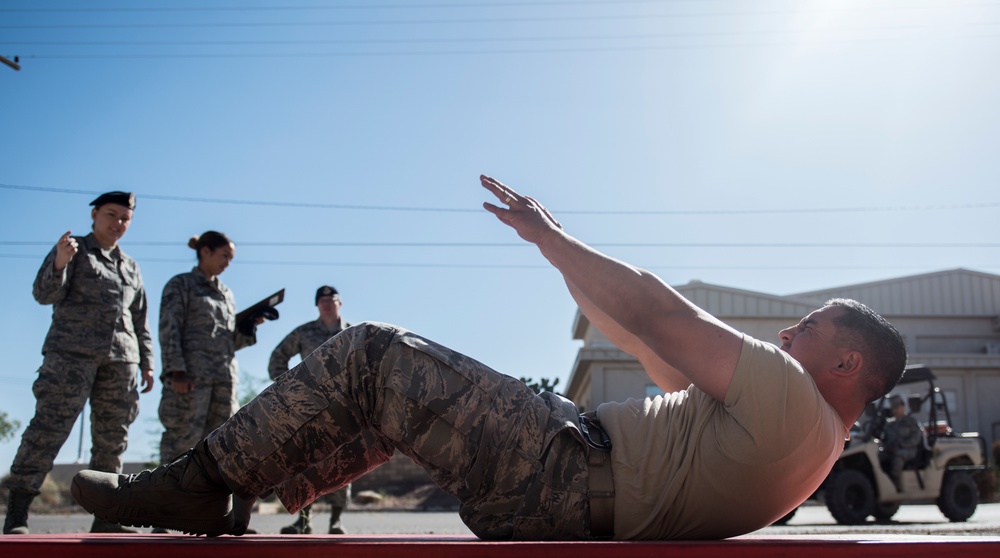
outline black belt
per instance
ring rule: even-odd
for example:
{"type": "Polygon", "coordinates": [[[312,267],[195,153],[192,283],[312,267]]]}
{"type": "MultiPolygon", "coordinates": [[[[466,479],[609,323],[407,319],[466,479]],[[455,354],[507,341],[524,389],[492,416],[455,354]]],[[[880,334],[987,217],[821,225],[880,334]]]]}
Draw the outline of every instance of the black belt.
{"type": "Polygon", "coordinates": [[[595,412],[590,412],[579,415],[580,430],[587,444],[589,498],[591,522],[591,535],[596,538],[611,538],[614,534],[614,483],[610,456],[611,442],[599,421],[595,412]]]}

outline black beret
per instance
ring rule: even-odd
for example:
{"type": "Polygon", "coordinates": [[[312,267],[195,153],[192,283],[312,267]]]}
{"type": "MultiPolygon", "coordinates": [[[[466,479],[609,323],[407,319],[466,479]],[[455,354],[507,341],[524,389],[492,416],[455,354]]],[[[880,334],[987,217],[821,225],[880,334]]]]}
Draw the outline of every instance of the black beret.
{"type": "Polygon", "coordinates": [[[339,295],[338,291],[333,287],[329,286],[321,286],[317,291],[315,297],[315,302],[318,306],[318,302],[321,297],[339,295]]]}
{"type": "Polygon", "coordinates": [[[108,203],[113,203],[135,210],[136,199],[134,194],[130,192],[112,191],[100,195],[89,204],[92,206],[99,207],[108,203]]]}

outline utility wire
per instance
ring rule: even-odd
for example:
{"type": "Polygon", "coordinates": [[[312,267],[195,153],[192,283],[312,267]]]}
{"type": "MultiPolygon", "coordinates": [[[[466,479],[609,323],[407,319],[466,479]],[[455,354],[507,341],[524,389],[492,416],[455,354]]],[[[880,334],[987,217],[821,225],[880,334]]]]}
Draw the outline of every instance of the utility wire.
{"type": "MultiPolygon", "coordinates": [[[[824,41],[816,41],[789,43],[736,43],[692,45],[615,47],[546,48],[540,49],[504,49],[469,51],[393,51],[371,52],[327,52],[283,53],[267,52],[224,54],[73,54],[59,53],[18,55],[23,60],[168,60],[286,59],[361,58],[457,56],[515,55],[652,52],[679,51],[690,51],[714,49],[785,47],[800,45],[833,45],[918,40],[927,39],[899,38],[891,39],[824,41]]],[[[1000,34],[963,37],[970,39],[1000,39],[1000,34]]]]}
{"type": "Polygon", "coordinates": [[[423,9],[468,8],[520,7],[583,6],[638,4],[663,4],[686,3],[691,0],[549,0],[517,1],[511,0],[499,2],[461,2],[393,3],[341,4],[332,6],[314,5],[248,6],[228,6],[216,7],[212,6],[162,7],[120,8],[91,7],[55,8],[1,8],[0,12],[23,13],[129,13],[154,12],[249,12],[262,11],[269,12],[292,11],[372,11],[388,9],[423,9]]]}
{"type": "MultiPolygon", "coordinates": [[[[0,12],[40,12],[49,13],[72,12],[113,12],[122,13],[145,12],[196,12],[311,11],[376,11],[388,9],[411,9],[480,8],[513,7],[586,6],[637,4],[689,4],[692,0],[528,0],[478,1],[471,2],[441,2],[409,3],[375,2],[359,4],[312,5],[206,6],[135,7],[96,7],[0,8],[0,12]]],[[[988,7],[997,5],[997,2],[926,2],[920,5],[909,2],[892,5],[881,3],[856,7],[848,7],[835,5],[809,11],[815,12],[846,11],[937,9],[944,6],[950,9],[958,7],[988,7]]],[[[716,3],[732,3],[725,0],[707,0],[716,3]]]]}
{"type": "MultiPolygon", "coordinates": [[[[1000,202],[974,202],[970,203],[899,206],[800,208],[715,209],[693,210],[585,210],[549,209],[555,213],[569,215],[728,215],[828,213],[855,213],[984,209],[1000,207],[1000,202]]],[[[459,213],[482,213],[482,208],[460,208],[319,203],[227,198],[211,198],[188,196],[174,196],[138,193],[139,199],[193,203],[202,203],[255,206],[374,211],[459,213]]],[[[0,189],[93,196],[102,194],[105,190],[86,190],[6,184],[0,183],[0,189]]]]}
{"type": "MultiPolygon", "coordinates": [[[[848,248],[855,249],[878,248],[917,248],[921,249],[984,248],[1000,248],[1000,243],[994,242],[915,242],[909,243],[861,242],[801,243],[771,242],[587,242],[589,246],[607,248],[781,248],[848,248]]],[[[384,248],[525,248],[534,246],[526,242],[351,242],[253,241],[239,241],[239,247],[276,247],[285,248],[294,247],[317,248],[321,247],[384,248]]],[[[158,247],[181,246],[177,241],[131,241],[122,243],[129,246],[151,246],[158,247]]],[[[1,246],[53,246],[53,241],[0,241],[1,246]]]]}
{"type": "MultiPolygon", "coordinates": [[[[482,38],[484,37],[464,38],[379,39],[249,40],[206,40],[108,41],[0,41],[0,45],[51,46],[248,46],[346,45],[454,44],[586,41],[639,40],[674,38],[686,38],[748,36],[764,36],[797,33],[796,29],[786,30],[715,32],[682,32],[616,35],[590,35],[482,38]]],[[[849,31],[887,31],[908,30],[932,28],[939,29],[940,25],[889,25],[846,29],[849,31]]],[[[999,26],[1000,20],[958,24],[963,27],[999,26]]]]}
{"type": "MultiPolygon", "coordinates": [[[[444,269],[552,269],[552,265],[540,264],[485,264],[469,263],[465,264],[424,262],[416,263],[388,262],[349,262],[339,261],[323,262],[311,261],[248,260],[238,259],[239,265],[291,266],[304,267],[380,268],[444,269]]],[[[929,264],[925,263],[906,265],[891,265],[853,266],[833,265],[829,266],[793,265],[658,265],[642,265],[648,270],[739,270],[762,271],[814,271],[927,269],[929,264]]],[[[191,258],[149,258],[143,257],[138,259],[143,265],[152,263],[191,264],[191,258]]],[[[21,259],[40,260],[39,255],[7,254],[0,254],[0,259],[21,259]]],[[[982,269],[991,269],[995,267],[995,263],[982,265],[966,264],[957,267],[982,269]]]]}
{"type": "Polygon", "coordinates": [[[917,37],[867,38],[781,42],[753,42],[679,45],[652,45],[573,47],[487,49],[479,50],[420,50],[352,52],[316,52],[282,53],[277,52],[172,54],[164,53],[136,54],[72,54],[60,53],[19,55],[22,60],[187,60],[240,59],[290,59],[353,58],[459,56],[564,54],[692,51],[714,49],[786,47],[809,45],[813,46],[887,43],[913,41],[969,39],[1000,39],[1000,34],[995,34],[967,35],[960,37],[917,37]]]}
{"type": "Polygon", "coordinates": [[[0,29],[17,30],[62,29],[102,29],[199,28],[265,28],[288,27],[335,27],[437,25],[467,25],[533,23],[549,23],[630,21],[639,20],[643,21],[732,16],[779,15],[809,13],[792,9],[791,11],[760,11],[689,13],[649,14],[566,15],[550,16],[517,16],[462,18],[386,19],[376,20],[355,19],[347,20],[307,21],[273,22],[199,22],[105,23],[39,24],[0,25],[0,29]]]}
{"type": "MultiPolygon", "coordinates": [[[[206,6],[120,8],[93,7],[53,8],[0,8],[0,13],[185,13],[231,12],[242,13],[257,12],[356,11],[409,10],[425,10],[503,8],[517,7],[522,8],[540,8],[577,6],[582,8],[644,4],[669,4],[690,3],[685,0],[608,0],[590,1],[568,0],[551,0],[530,2],[522,1],[407,4],[399,3],[378,3],[328,6],[304,5],[216,7],[206,6]]],[[[705,12],[687,12],[668,14],[667,17],[712,17],[797,14],[841,12],[905,11],[967,8],[996,7],[997,2],[962,3],[946,2],[947,6],[922,4],[918,5],[908,2],[899,4],[889,5],[882,3],[851,7],[835,5],[818,8],[800,8],[781,10],[721,10],[705,12]]],[[[536,18],[518,18],[522,20],[532,21],[536,18]]],[[[650,17],[645,15],[633,17],[650,17]]],[[[547,20],[551,18],[537,18],[547,20]]]]}
{"type": "MultiPolygon", "coordinates": [[[[301,52],[171,53],[49,53],[20,55],[21,59],[42,60],[139,60],[284,59],[352,58],[454,56],[599,53],[691,51],[713,49],[785,47],[807,45],[817,46],[890,43],[935,40],[1000,39],[1000,33],[989,33],[926,37],[909,35],[905,36],[857,37],[841,39],[679,44],[660,44],[528,47],[518,48],[513,47],[471,50],[400,50],[301,52]]],[[[168,46],[185,47],[208,46],[281,46],[314,45],[364,46],[377,45],[440,45],[502,43],[510,44],[549,43],[576,41],[616,41],[672,39],[687,39],[786,34],[794,31],[675,33],[651,35],[616,36],[424,39],[293,40],[215,41],[81,41],[26,42],[6,41],[0,43],[11,46],[168,46]]],[[[927,27],[914,25],[853,29],[847,31],[884,30],[888,31],[909,30],[927,27]]],[[[959,23],[961,27],[979,26],[996,27],[1000,22],[959,23]]]]}

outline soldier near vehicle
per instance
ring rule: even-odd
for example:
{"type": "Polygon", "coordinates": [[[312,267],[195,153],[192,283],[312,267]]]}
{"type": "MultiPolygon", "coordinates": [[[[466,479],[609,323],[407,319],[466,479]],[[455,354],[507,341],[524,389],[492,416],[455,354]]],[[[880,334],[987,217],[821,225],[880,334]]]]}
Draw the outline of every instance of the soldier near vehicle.
{"type": "Polygon", "coordinates": [[[238,366],[235,351],[256,343],[255,325],[262,323],[265,317],[257,316],[247,334],[237,327],[234,294],[219,278],[235,257],[236,245],[225,235],[214,230],[189,239],[188,246],[197,252],[197,265],[189,272],[176,275],[167,282],[162,293],[159,318],[159,335],[163,370],[161,377],[163,385],[158,415],[164,428],[160,444],[161,462],[167,463],[191,448],[202,438],[228,419],[238,408],[238,366]]]}
{"type": "MultiPolygon", "coordinates": [[[[271,354],[268,367],[269,376],[274,380],[287,371],[290,360],[296,355],[303,360],[316,349],[336,334],[350,326],[341,316],[342,301],[338,291],[334,287],[325,285],[318,288],[315,295],[315,304],[319,311],[319,318],[297,327],[282,340],[271,354]]],[[[341,516],[350,498],[351,484],[346,485],[326,495],[325,500],[331,507],[331,515],[328,530],[328,534],[344,534],[341,516]]],[[[311,503],[300,510],[297,520],[292,524],[281,528],[281,534],[312,534],[312,508],[311,503]]]]}
{"type": "Polygon", "coordinates": [[[903,468],[905,463],[915,458],[923,439],[922,429],[916,418],[907,412],[905,402],[901,396],[893,395],[890,399],[890,410],[893,417],[887,421],[885,428],[885,437],[883,441],[884,457],[887,467],[887,472],[895,485],[897,492],[903,491],[901,482],[903,468]]]}
{"type": "MultiPolygon", "coordinates": [[[[121,456],[127,448],[128,428],[138,414],[139,396],[137,372],[141,373],[142,393],[151,391],[153,384],[153,351],[147,316],[146,294],[138,264],[117,245],[131,224],[135,205],[134,194],[116,191],[102,194],[91,202],[92,232],[82,237],[65,232],[44,260],[34,282],[33,295],[40,304],[53,304],[52,322],[42,349],[44,359],[32,388],[36,399],[36,411],[24,433],[9,476],[3,484],[10,490],[4,534],[28,534],[28,509],[88,399],[91,406],[91,469],[112,472],[121,471],[121,456]]],[[[124,528],[95,519],[91,528],[92,532],[121,532],[124,528]]]]}

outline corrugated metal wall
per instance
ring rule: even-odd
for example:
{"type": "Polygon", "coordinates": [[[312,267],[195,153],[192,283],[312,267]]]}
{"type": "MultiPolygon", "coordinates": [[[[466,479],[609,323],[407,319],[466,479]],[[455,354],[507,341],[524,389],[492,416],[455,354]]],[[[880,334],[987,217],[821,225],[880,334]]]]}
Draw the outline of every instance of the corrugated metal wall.
{"type": "Polygon", "coordinates": [[[792,296],[824,299],[834,297],[854,298],[870,306],[884,315],[911,316],[1000,316],[1000,276],[961,269],[957,269],[864,284],[796,294],[792,296]]]}

